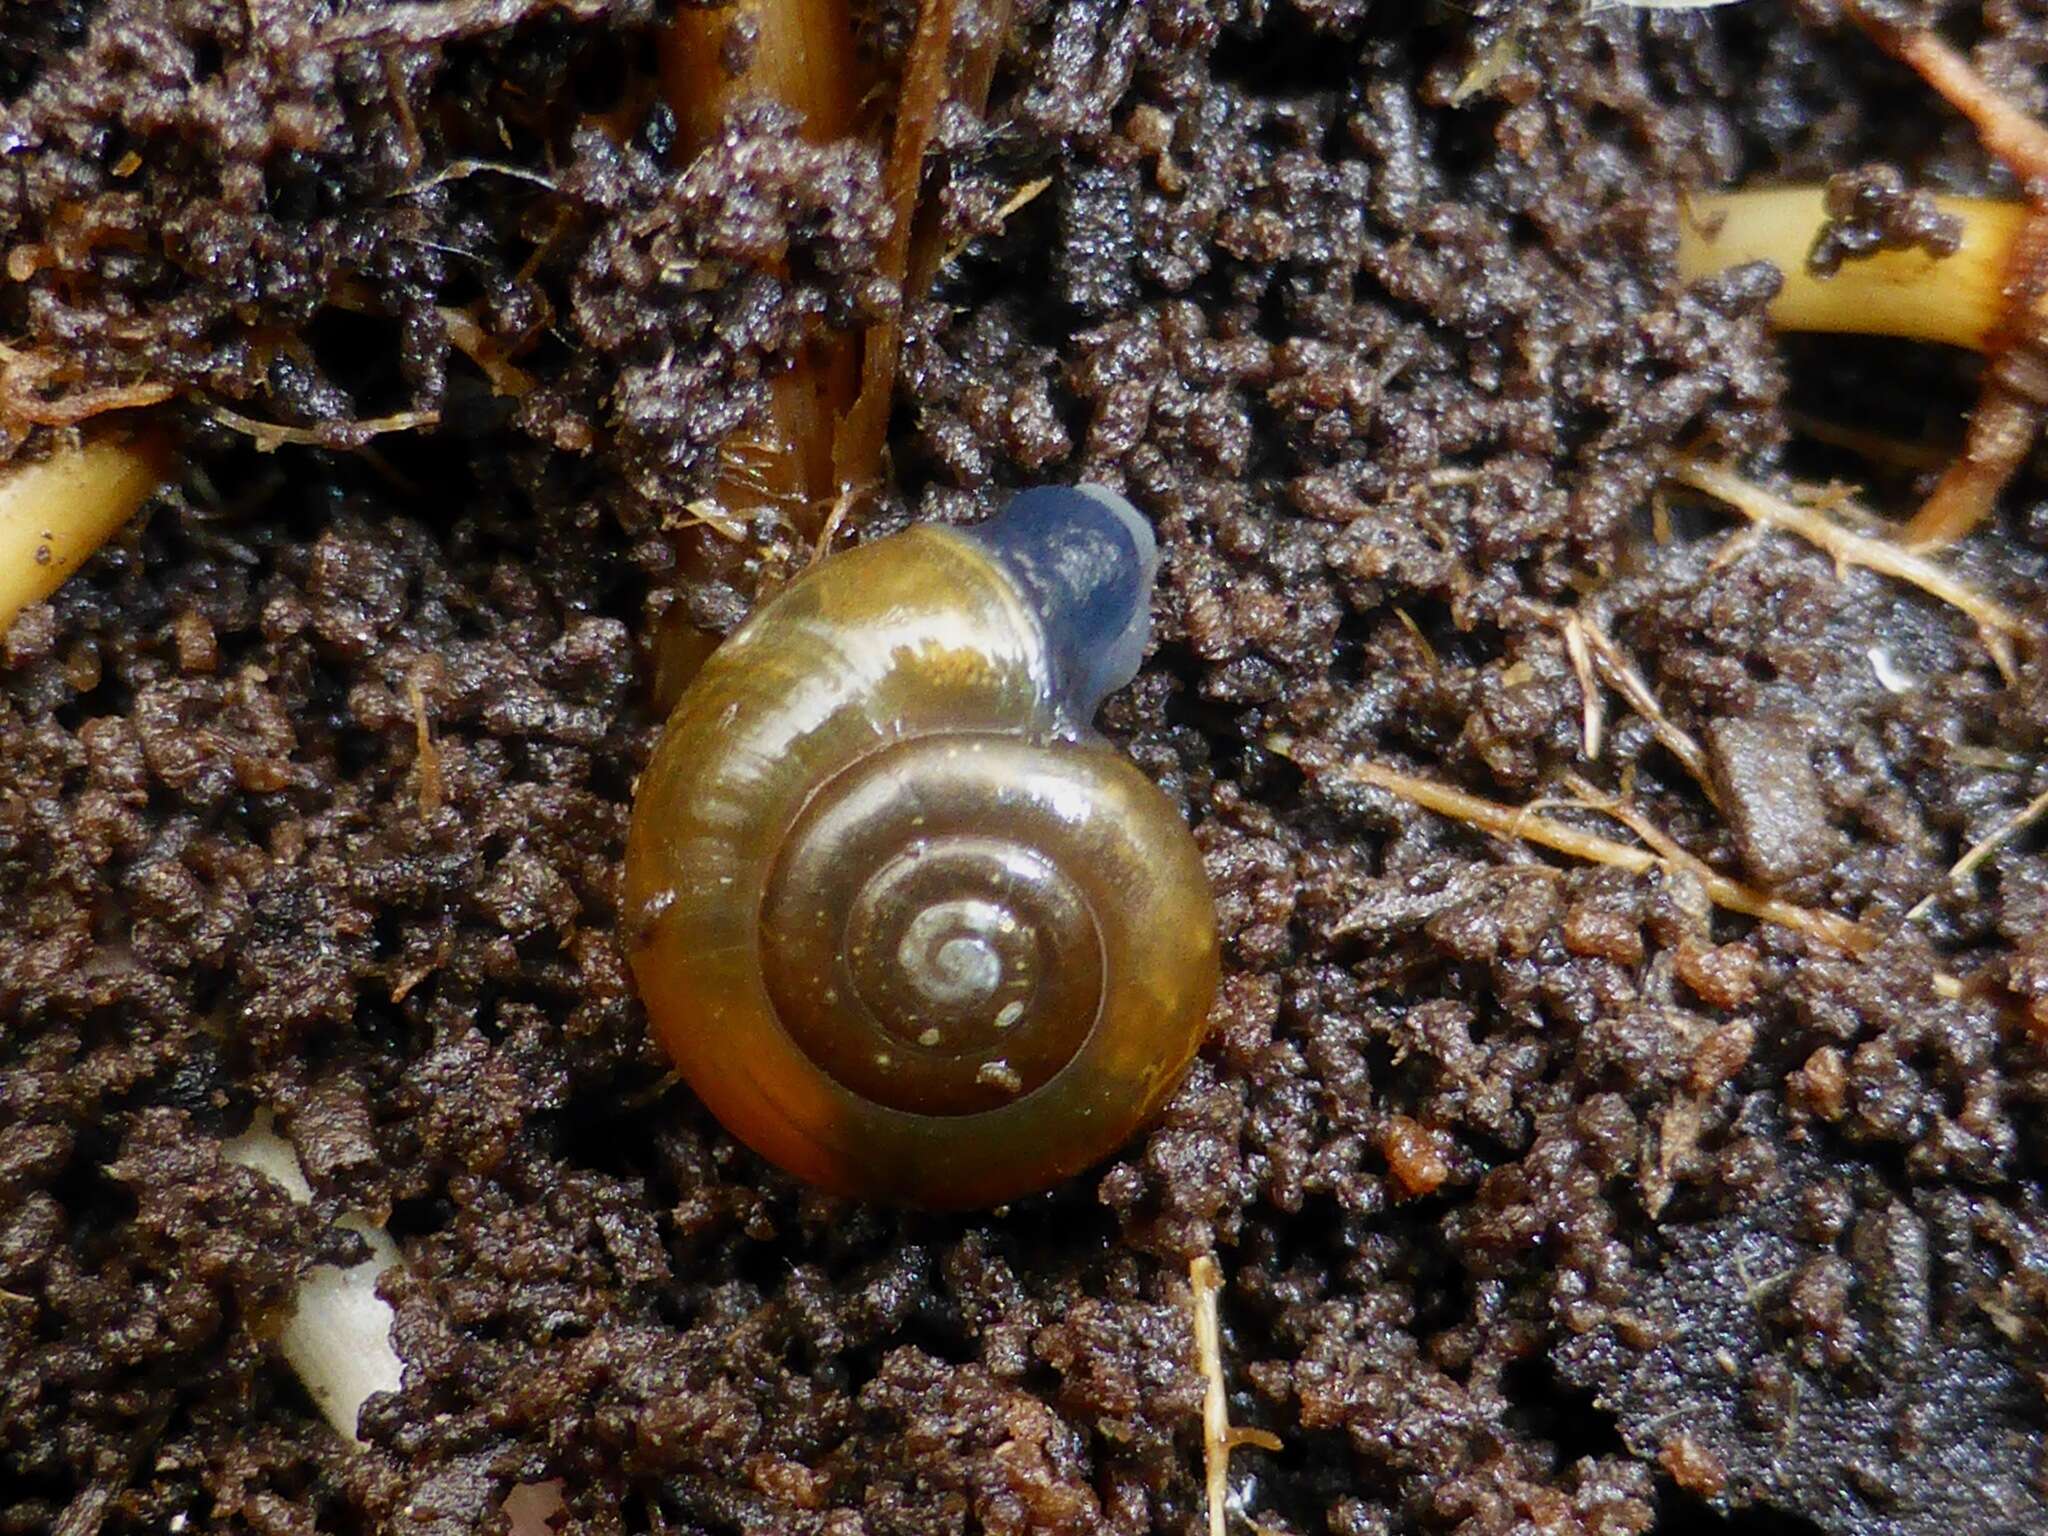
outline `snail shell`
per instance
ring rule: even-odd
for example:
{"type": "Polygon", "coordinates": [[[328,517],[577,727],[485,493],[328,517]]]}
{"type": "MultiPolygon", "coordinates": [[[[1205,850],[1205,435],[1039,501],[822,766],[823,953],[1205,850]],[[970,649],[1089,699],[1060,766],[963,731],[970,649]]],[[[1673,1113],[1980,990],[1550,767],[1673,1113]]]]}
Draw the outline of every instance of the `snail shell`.
{"type": "Polygon", "coordinates": [[[711,657],[678,704],[636,794],[624,876],[629,957],[655,1031],[689,1083],[729,1129],[770,1160],[837,1193],[949,1209],[992,1204],[1057,1183],[1116,1149],[1177,1084],[1202,1037],[1219,976],[1214,911],[1197,848],[1173,806],[1133,763],[1086,729],[1103,696],[1134,676],[1145,642],[1156,551],[1150,530],[1119,496],[1087,487],[1031,490],[976,530],[921,527],[823,561],[754,615],[711,657]]]}

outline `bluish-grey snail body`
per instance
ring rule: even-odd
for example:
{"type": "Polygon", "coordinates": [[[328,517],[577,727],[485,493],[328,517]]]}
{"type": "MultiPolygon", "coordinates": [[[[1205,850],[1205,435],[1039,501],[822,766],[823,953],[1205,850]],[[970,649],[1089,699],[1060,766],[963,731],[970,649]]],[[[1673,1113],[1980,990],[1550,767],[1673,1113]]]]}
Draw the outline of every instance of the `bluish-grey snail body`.
{"type": "Polygon", "coordinates": [[[1135,675],[1146,641],[1157,554],[1151,531],[1122,498],[1094,486],[1029,490],[976,529],[919,527],[822,561],[749,619],[712,655],[679,702],[636,794],[625,869],[625,928],[632,965],[655,1031],[691,1086],[731,1131],[773,1162],[832,1192],[937,1208],[983,1207],[1059,1183],[1115,1150],[1176,1087],[1201,1040],[1219,978],[1215,912],[1194,838],[1157,785],[1088,727],[1101,699],[1135,675]]]}

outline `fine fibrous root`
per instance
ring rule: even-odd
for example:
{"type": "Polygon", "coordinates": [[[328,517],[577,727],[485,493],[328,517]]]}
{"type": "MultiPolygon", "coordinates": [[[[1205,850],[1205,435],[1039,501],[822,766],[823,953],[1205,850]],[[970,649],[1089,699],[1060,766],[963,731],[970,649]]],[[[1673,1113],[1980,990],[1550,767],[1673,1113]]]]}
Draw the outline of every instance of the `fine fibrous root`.
{"type": "Polygon", "coordinates": [[[404,411],[381,417],[328,421],[314,428],[275,423],[252,418],[215,404],[208,413],[217,424],[249,437],[258,453],[272,453],[285,446],[319,447],[337,451],[358,450],[377,436],[408,432],[438,424],[439,414],[435,411],[404,411]]]}
{"type": "Polygon", "coordinates": [[[1873,15],[1861,0],[1847,6],[1848,13],[1881,47],[1919,74],[1924,81],[1970,122],[1987,151],[2005,163],[2022,184],[2048,174],[2048,129],[2011,103],[1958,52],[1930,30],[1899,26],[1873,15]]]}
{"type": "Polygon", "coordinates": [[[80,565],[133,516],[166,476],[168,456],[162,439],[152,434],[109,429],[75,443],[60,446],[45,459],[0,469],[0,634],[9,629],[22,609],[49,596],[80,565]]]}
{"type": "Polygon", "coordinates": [[[1282,1450],[1282,1442],[1269,1431],[1230,1425],[1221,1347],[1218,1296],[1223,1283],[1220,1268],[1212,1255],[1204,1254],[1191,1261],[1189,1273],[1197,1365],[1204,1379],[1203,1420],[1205,1486],[1210,1536],[1225,1536],[1230,1453],[1242,1444],[1272,1451],[1282,1450]]]}
{"type": "Polygon", "coordinates": [[[1947,874],[1951,885],[1958,885],[1965,880],[2000,847],[2015,835],[2048,813],[2048,792],[2044,792],[2000,824],[1963,854],[1947,874]]]}
{"type": "Polygon", "coordinates": [[[1798,505],[1761,488],[1725,466],[1684,459],[1667,471],[1671,479],[1719,500],[1759,524],[1790,532],[1811,542],[1843,566],[1859,566],[1914,586],[1965,614],[1978,626],[1979,632],[2002,672],[2012,672],[2011,641],[2030,632],[2021,617],[1981,594],[1926,557],[1887,540],[1863,535],[1844,527],[1815,509],[1798,505]]]}
{"type": "Polygon", "coordinates": [[[1709,801],[1718,806],[1719,798],[1706,752],[1692,736],[1670,719],[1643,677],[1628,656],[1596,620],[1575,611],[1565,616],[1562,624],[1566,646],[1585,699],[1583,732],[1588,760],[1597,761],[1601,755],[1604,727],[1604,707],[1598,703],[1595,673],[1624,698],[1662,744],[1696,782],[1709,801]]]}
{"type": "MultiPolygon", "coordinates": [[[[1642,874],[1660,870],[1686,873],[1699,881],[1710,901],[1728,911],[1790,929],[1832,949],[1851,954],[1867,953],[1877,942],[1876,936],[1852,920],[1783,901],[1718,873],[1662,836],[1655,838],[1660,847],[1644,848],[1588,833],[1527,808],[1507,806],[1370,761],[1354,759],[1319,767],[1302,761],[1284,737],[1267,742],[1270,749],[1299,763],[1312,777],[1327,773],[1354,783],[1386,791],[1410,803],[1512,841],[1532,843],[1575,858],[1642,874]]],[[[1643,836],[1642,818],[1631,828],[1643,836]]],[[[1611,805],[1596,807],[1612,814],[1611,805]]]]}
{"type": "Polygon", "coordinates": [[[1564,641],[1581,691],[1582,703],[1582,738],[1584,754],[1589,761],[1598,761],[1603,751],[1605,719],[1604,695],[1595,680],[1587,637],[1588,621],[1574,613],[1566,616],[1563,626],[1564,641]]]}

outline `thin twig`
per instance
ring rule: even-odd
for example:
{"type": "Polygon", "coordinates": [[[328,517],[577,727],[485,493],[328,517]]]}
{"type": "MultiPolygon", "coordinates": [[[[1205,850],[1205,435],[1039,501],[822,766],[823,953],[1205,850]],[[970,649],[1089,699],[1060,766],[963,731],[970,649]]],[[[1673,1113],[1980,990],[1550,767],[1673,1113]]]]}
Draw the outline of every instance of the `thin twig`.
{"type": "Polygon", "coordinates": [[[2003,822],[1967,851],[1947,873],[1950,884],[1957,884],[1966,879],[2005,842],[2048,812],[2048,792],[2044,792],[2003,822]]]}
{"type": "Polygon", "coordinates": [[[1994,659],[2008,675],[2012,664],[2008,639],[2028,634],[2029,628],[2019,616],[1990,600],[1925,557],[1883,539],[1867,537],[1844,528],[1823,515],[1764,490],[1728,468],[1687,459],[1669,469],[1670,478],[1721,501],[1756,522],[1791,532],[1814,544],[1844,566],[1859,566],[1907,583],[1958,609],[1976,623],[1994,659]]]}
{"type": "MultiPolygon", "coordinates": [[[[1682,871],[1698,879],[1710,901],[1724,909],[1796,931],[1831,948],[1850,954],[1863,954],[1875,946],[1877,938],[1852,920],[1788,903],[1722,875],[1681,850],[1662,853],[1588,833],[1525,808],[1507,806],[1366,760],[1352,759],[1322,770],[1303,764],[1313,777],[1320,770],[1393,794],[1423,808],[1470,824],[1500,837],[1540,845],[1567,856],[1643,874],[1659,870],[1682,871]]],[[[1267,742],[1270,749],[1293,760],[1292,742],[1277,737],[1267,742]]]]}

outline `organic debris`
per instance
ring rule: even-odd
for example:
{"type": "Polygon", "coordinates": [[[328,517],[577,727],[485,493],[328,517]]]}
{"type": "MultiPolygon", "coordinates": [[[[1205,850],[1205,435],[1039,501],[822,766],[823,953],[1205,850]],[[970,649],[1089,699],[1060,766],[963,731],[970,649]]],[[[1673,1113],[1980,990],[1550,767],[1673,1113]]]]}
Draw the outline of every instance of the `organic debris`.
{"type": "Polygon", "coordinates": [[[1198,1368],[1205,1382],[1202,1409],[1206,1498],[1209,1536],[1225,1536],[1229,1503],[1229,1460],[1232,1450],[1244,1444],[1275,1452],[1284,1449],[1280,1438],[1266,1430],[1234,1427],[1229,1420],[1227,1391],[1221,1347],[1218,1299],[1223,1283],[1220,1267],[1212,1255],[1202,1254],[1189,1263],[1191,1307],[1198,1368]]]}

